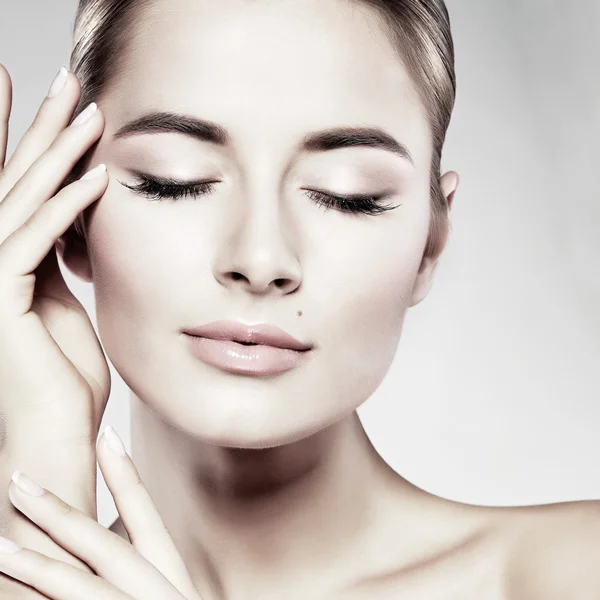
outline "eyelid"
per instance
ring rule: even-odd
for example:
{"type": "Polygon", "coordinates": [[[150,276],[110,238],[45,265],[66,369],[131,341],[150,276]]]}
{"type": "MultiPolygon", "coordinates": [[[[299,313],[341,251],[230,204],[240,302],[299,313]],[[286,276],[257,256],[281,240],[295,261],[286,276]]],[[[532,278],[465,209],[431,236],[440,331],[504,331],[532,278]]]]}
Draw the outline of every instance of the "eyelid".
{"type": "Polygon", "coordinates": [[[374,200],[378,200],[386,196],[386,193],[368,194],[370,193],[358,193],[344,194],[329,190],[316,188],[308,188],[302,187],[301,190],[305,191],[314,192],[318,193],[351,201],[355,199],[370,198],[374,200]]]}
{"type": "Polygon", "coordinates": [[[185,186],[191,186],[209,183],[215,183],[220,181],[208,179],[186,180],[169,177],[163,177],[144,173],[140,171],[132,171],[132,173],[138,180],[149,180],[158,184],[162,185],[185,186]]]}

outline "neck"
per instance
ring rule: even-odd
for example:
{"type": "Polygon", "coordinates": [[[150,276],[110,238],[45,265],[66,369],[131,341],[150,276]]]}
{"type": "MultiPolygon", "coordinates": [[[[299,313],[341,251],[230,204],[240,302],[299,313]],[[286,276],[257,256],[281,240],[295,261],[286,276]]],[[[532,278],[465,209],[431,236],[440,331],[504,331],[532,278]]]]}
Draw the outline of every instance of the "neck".
{"type": "MultiPolygon", "coordinates": [[[[259,597],[293,597],[292,588],[308,590],[331,590],[340,585],[341,572],[347,576],[364,569],[369,558],[364,552],[371,539],[383,539],[393,513],[398,511],[397,494],[399,484],[414,507],[418,504],[423,493],[392,471],[371,445],[356,412],[313,436],[286,446],[257,450],[235,449],[206,444],[173,427],[132,394],[132,458],[203,599],[259,597]]],[[[381,563],[382,557],[373,552],[373,560],[381,563]]]]}

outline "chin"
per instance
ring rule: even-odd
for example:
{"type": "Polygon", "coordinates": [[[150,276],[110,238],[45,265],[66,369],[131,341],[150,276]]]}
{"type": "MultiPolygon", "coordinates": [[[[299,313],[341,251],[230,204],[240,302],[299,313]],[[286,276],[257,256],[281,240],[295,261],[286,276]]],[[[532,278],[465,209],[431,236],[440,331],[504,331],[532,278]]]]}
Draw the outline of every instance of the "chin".
{"type": "Polygon", "coordinates": [[[354,402],[349,402],[350,396],[342,397],[324,391],[317,392],[309,386],[296,387],[296,394],[282,392],[281,388],[268,390],[263,386],[258,389],[250,390],[239,381],[233,386],[212,386],[206,382],[196,391],[188,389],[177,394],[169,394],[170,402],[165,402],[163,397],[140,391],[154,412],[176,429],[197,440],[216,446],[243,449],[265,449],[295,443],[321,432],[354,412],[357,407],[354,402]],[[298,393],[297,389],[303,389],[303,393],[298,393]]]}
{"type": "Polygon", "coordinates": [[[380,361],[365,361],[362,353],[356,352],[349,361],[320,357],[285,373],[269,378],[238,375],[219,370],[181,355],[167,345],[152,342],[137,347],[157,349],[154,353],[123,361],[128,370],[121,369],[124,381],[149,410],[149,417],[164,421],[193,440],[221,447],[244,449],[264,449],[293,444],[316,435],[348,417],[373,394],[387,371],[390,362],[386,353],[380,361]]]}

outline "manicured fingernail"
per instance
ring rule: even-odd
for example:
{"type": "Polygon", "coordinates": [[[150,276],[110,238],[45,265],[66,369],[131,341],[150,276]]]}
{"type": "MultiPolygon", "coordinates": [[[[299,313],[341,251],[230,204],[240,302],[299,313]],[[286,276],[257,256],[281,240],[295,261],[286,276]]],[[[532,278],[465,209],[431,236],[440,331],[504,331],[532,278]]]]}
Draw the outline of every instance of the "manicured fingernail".
{"type": "Polygon", "coordinates": [[[22,473],[18,470],[15,470],[11,477],[12,480],[17,486],[20,490],[29,495],[36,496],[40,496],[44,494],[44,489],[35,482],[22,473]]]}
{"type": "Polygon", "coordinates": [[[84,111],[80,113],[78,117],[71,123],[71,126],[77,126],[81,125],[87,121],[92,117],[95,112],[97,108],[97,104],[95,102],[91,102],[84,111]]]}
{"type": "Polygon", "coordinates": [[[58,95],[65,85],[67,78],[68,71],[63,65],[59,70],[59,71],[49,89],[48,93],[47,98],[52,98],[58,95]]]}
{"type": "Polygon", "coordinates": [[[126,456],[126,451],[124,446],[120,438],[112,426],[108,425],[104,431],[104,436],[107,442],[109,448],[115,453],[120,456],[126,456]]]}
{"type": "Polygon", "coordinates": [[[10,540],[0,536],[0,553],[13,554],[21,550],[19,546],[10,540]]]}
{"type": "Polygon", "coordinates": [[[105,172],[106,172],[106,166],[103,162],[89,171],[79,179],[84,180],[92,179],[99,176],[105,172]]]}

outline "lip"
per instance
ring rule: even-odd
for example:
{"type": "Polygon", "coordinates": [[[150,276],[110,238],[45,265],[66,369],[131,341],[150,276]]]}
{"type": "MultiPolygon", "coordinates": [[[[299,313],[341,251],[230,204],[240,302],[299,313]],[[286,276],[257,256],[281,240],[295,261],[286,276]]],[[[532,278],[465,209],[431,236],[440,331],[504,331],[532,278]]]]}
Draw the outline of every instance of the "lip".
{"type": "Polygon", "coordinates": [[[290,370],[301,364],[310,354],[313,344],[301,342],[277,327],[268,324],[246,325],[233,321],[218,321],[202,326],[182,330],[189,343],[189,349],[195,356],[204,362],[225,371],[248,375],[276,375],[290,370]],[[241,342],[251,343],[257,345],[245,345],[241,342]]]}
{"type": "Polygon", "coordinates": [[[293,350],[303,352],[313,349],[314,344],[301,342],[278,327],[265,323],[246,325],[240,322],[223,320],[209,323],[202,326],[185,329],[182,331],[189,335],[216,340],[231,341],[241,343],[269,346],[276,348],[293,350]]]}

